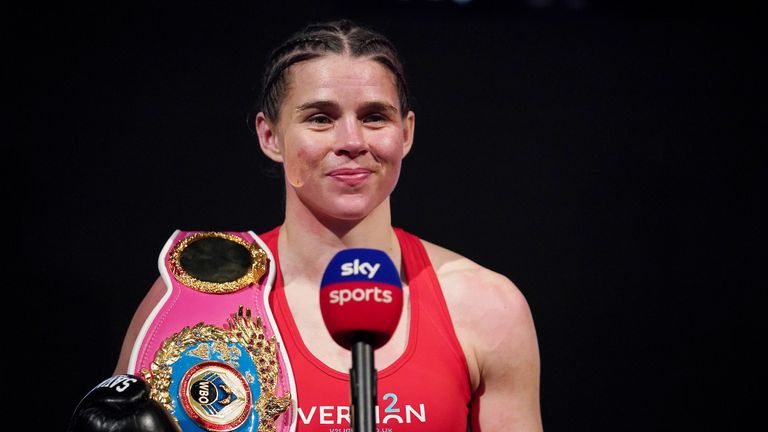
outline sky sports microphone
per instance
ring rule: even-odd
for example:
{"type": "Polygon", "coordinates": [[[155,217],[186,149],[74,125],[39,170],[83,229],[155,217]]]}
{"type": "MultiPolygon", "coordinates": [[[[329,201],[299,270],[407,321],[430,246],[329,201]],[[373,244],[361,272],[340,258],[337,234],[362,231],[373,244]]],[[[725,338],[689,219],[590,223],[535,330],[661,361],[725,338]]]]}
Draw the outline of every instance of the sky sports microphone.
{"type": "Polygon", "coordinates": [[[352,428],[354,432],[372,432],[376,430],[374,412],[376,404],[376,374],[373,351],[387,343],[397,327],[403,309],[403,295],[399,272],[389,256],[381,250],[356,248],[341,250],[331,260],[323,275],[320,292],[320,307],[324,322],[332,338],[341,346],[352,351],[352,367],[350,371],[352,428]]]}

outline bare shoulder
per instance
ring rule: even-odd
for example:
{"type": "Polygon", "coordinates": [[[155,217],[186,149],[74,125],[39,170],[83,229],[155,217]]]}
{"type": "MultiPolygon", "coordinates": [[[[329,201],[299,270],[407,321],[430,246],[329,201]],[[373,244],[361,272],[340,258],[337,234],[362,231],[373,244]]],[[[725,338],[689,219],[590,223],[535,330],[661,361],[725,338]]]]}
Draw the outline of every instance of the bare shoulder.
{"type": "Polygon", "coordinates": [[[506,430],[540,432],[542,428],[539,399],[540,367],[538,343],[530,309],[526,300],[521,292],[510,279],[447,249],[424,241],[425,247],[438,277],[456,333],[467,360],[473,394],[470,409],[471,430],[506,430]]]}
{"type": "Polygon", "coordinates": [[[467,258],[445,248],[422,240],[439,280],[458,337],[467,358],[473,384],[479,385],[483,378],[494,373],[497,360],[506,357],[506,361],[517,359],[527,361],[536,349],[535,333],[530,308],[523,294],[508,277],[484,267],[467,258]]]}
{"type": "Polygon", "coordinates": [[[471,260],[445,248],[426,241],[422,240],[443,289],[446,302],[458,304],[469,314],[480,313],[487,318],[491,318],[498,313],[507,320],[513,317],[509,314],[529,313],[528,305],[523,295],[516,285],[506,276],[486,268],[471,260]]]}

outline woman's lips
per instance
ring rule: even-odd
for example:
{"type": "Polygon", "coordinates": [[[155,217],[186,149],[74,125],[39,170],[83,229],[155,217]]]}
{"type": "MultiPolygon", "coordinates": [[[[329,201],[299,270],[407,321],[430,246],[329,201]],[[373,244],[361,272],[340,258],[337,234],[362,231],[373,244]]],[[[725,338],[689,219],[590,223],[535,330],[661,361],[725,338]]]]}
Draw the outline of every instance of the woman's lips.
{"type": "Polygon", "coordinates": [[[363,182],[371,175],[372,171],[364,168],[342,168],[330,171],[327,175],[335,180],[350,186],[356,186],[363,182]]]}

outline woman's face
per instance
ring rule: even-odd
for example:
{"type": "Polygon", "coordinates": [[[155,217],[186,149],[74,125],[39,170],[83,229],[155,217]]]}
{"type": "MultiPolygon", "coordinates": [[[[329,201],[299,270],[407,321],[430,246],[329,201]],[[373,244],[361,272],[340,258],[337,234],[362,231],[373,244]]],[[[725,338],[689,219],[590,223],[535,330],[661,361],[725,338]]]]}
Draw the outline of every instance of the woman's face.
{"type": "Polygon", "coordinates": [[[288,200],[297,199],[316,215],[346,220],[362,219],[384,201],[394,189],[400,173],[401,162],[411,147],[415,117],[411,111],[404,117],[399,109],[399,99],[394,77],[390,71],[374,60],[337,55],[329,55],[292,65],[287,72],[287,91],[281,106],[278,124],[270,124],[261,113],[256,123],[262,148],[269,157],[284,164],[288,200]]]}

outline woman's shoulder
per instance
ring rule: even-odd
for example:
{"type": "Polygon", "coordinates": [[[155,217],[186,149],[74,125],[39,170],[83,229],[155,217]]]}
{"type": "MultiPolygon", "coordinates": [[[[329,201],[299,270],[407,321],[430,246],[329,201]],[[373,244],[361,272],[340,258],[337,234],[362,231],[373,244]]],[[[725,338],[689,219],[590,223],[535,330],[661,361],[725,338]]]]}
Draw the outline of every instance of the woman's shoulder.
{"type": "Polygon", "coordinates": [[[480,340],[497,337],[500,324],[505,323],[511,324],[531,321],[531,315],[529,306],[522,292],[509,277],[479,264],[447,248],[422,240],[442,289],[445,300],[455,324],[471,332],[473,337],[480,340]]]}
{"type": "Polygon", "coordinates": [[[473,321],[482,317],[482,321],[528,319],[530,315],[528,304],[522,293],[509,277],[479,264],[474,261],[451,250],[425,240],[421,240],[427,252],[442,289],[446,302],[452,315],[458,319],[465,317],[468,321],[473,321]]]}
{"type": "Polygon", "coordinates": [[[464,293],[474,295],[479,294],[476,290],[482,287],[493,290],[509,290],[516,291],[517,287],[507,276],[485,267],[470,259],[442,246],[422,239],[421,241],[430,259],[433,268],[441,284],[448,284],[443,288],[452,288],[457,289],[464,293]],[[466,292],[471,289],[476,292],[466,292]]]}
{"type": "Polygon", "coordinates": [[[530,309],[524,296],[515,284],[506,276],[483,266],[447,248],[422,240],[438,279],[455,330],[468,362],[473,388],[477,388],[481,376],[496,368],[494,357],[501,353],[510,356],[517,356],[523,351],[531,351],[530,340],[535,339],[530,309]]]}

